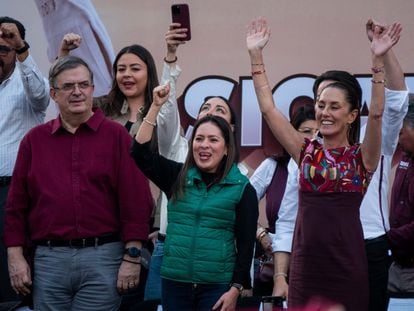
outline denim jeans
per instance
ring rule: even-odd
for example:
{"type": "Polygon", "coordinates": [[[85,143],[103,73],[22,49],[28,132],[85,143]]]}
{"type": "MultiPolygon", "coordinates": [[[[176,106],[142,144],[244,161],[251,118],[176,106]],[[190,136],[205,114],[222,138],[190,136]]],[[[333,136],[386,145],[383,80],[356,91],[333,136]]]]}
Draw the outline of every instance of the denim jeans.
{"type": "Polygon", "coordinates": [[[144,300],[156,300],[161,299],[161,278],[160,273],[164,252],[164,242],[157,239],[156,244],[151,257],[151,261],[145,288],[144,300]]]}
{"type": "Polygon", "coordinates": [[[68,310],[84,311],[101,310],[103,311],[118,310],[120,303],[120,297],[116,287],[118,271],[120,266],[124,248],[122,242],[114,242],[95,247],[76,248],[64,247],[56,247],[38,246],[36,250],[34,262],[35,264],[33,290],[34,306],[35,310],[49,311],[64,311],[68,310]]]}
{"type": "Polygon", "coordinates": [[[162,278],[162,303],[163,311],[193,311],[191,310],[203,311],[212,310],[212,308],[222,295],[229,290],[229,284],[198,284],[179,282],[162,278]]]}

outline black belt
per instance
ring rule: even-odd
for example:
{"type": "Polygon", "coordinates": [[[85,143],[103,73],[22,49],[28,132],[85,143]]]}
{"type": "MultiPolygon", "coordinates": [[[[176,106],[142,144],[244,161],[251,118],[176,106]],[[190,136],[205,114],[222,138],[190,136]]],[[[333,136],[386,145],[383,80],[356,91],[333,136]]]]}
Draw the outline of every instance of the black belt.
{"type": "Polygon", "coordinates": [[[159,233],[158,234],[157,239],[162,242],[165,242],[166,236],[165,234],[159,233]]]}
{"type": "Polygon", "coordinates": [[[376,238],[370,239],[365,239],[365,244],[370,244],[384,242],[388,242],[388,239],[386,234],[384,234],[376,238]]]}
{"type": "Polygon", "coordinates": [[[6,187],[10,185],[11,181],[11,176],[0,176],[0,187],[6,187]]]}
{"type": "Polygon", "coordinates": [[[54,239],[46,240],[38,240],[33,243],[40,246],[57,247],[70,247],[75,248],[94,247],[102,245],[108,243],[117,242],[121,240],[119,234],[112,234],[98,237],[92,237],[76,239],[66,240],[58,240],[54,239]]]}

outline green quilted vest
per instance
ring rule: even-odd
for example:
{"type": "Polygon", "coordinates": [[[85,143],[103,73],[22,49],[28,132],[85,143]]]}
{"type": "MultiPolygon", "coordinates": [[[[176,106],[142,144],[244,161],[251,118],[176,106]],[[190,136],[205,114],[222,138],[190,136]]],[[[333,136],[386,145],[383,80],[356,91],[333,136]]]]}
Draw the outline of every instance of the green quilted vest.
{"type": "Polygon", "coordinates": [[[186,180],[186,184],[183,197],[173,202],[168,202],[168,221],[167,236],[164,246],[164,254],[161,272],[162,277],[173,280],[183,282],[206,284],[211,283],[230,283],[233,275],[236,255],[234,230],[236,214],[236,206],[240,200],[245,188],[249,181],[246,176],[242,175],[236,165],[233,165],[228,175],[219,183],[212,186],[208,191],[197,168],[189,169],[186,180]]]}

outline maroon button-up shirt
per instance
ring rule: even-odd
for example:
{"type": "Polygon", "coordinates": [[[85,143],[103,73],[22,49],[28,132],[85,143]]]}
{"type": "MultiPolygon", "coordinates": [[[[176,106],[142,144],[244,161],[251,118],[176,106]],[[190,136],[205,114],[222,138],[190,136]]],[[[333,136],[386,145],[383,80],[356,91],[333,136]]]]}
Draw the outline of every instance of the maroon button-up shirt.
{"type": "Polygon", "coordinates": [[[390,213],[390,228],[388,235],[393,252],[394,258],[414,257],[414,184],[414,158],[405,155],[400,162],[397,169],[392,190],[390,213]]]}
{"type": "Polygon", "coordinates": [[[131,138],[124,127],[104,117],[102,111],[96,110],[93,116],[78,128],[75,134],[71,134],[62,127],[60,118],[50,121],[31,130],[22,140],[18,154],[6,205],[4,240],[6,247],[23,245],[28,231],[30,240],[53,239],[69,239],[94,237],[110,233],[120,233],[123,240],[147,240],[150,214],[153,206],[153,201],[150,191],[148,181],[135,164],[129,154],[131,138]]]}

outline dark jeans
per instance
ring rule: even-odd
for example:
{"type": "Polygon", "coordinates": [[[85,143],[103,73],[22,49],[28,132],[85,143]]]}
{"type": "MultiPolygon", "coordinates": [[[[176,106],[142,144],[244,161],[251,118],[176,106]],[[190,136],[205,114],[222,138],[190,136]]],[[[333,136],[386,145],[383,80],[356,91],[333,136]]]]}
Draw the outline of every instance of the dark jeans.
{"type": "Polygon", "coordinates": [[[164,254],[164,241],[159,240],[157,239],[154,250],[151,257],[151,261],[148,273],[148,276],[146,280],[145,289],[144,300],[161,300],[161,278],[160,274],[162,262],[164,254]]]}
{"type": "Polygon", "coordinates": [[[229,290],[229,284],[197,284],[178,282],[162,278],[162,301],[163,311],[193,311],[191,310],[203,311],[212,310],[212,308],[218,300],[225,292],[229,290]]]}
{"type": "Polygon", "coordinates": [[[368,261],[369,285],[369,311],[387,311],[389,300],[387,293],[388,275],[388,271],[391,261],[389,254],[389,244],[386,235],[384,235],[374,239],[366,240],[365,241],[366,252],[368,261]]]}
{"type": "Polygon", "coordinates": [[[15,293],[11,287],[10,282],[8,270],[7,259],[7,252],[3,242],[4,220],[4,216],[6,200],[9,187],[0,187],[0,302],[14,301],[18,301],[19,297],[15,293]]]}

